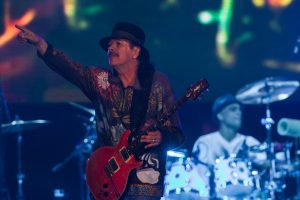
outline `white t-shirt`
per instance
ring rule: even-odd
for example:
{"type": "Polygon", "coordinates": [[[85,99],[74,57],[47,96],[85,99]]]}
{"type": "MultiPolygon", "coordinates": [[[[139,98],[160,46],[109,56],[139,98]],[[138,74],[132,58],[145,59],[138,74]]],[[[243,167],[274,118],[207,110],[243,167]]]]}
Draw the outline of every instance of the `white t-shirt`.
{"type": "Polygon", "coordinates": [[[221,135],[219,131],[217,131],[199,137],[195,143],[192,150],[193,155],[201,161],[207,164],[214,165],[217,158],[223,157],[227,157],[233,154],[237,154],[243,145],[244,141],[247,143],[244,143],[248,146],[250,146],[259,145],[260,143],[258,140],[251,136],[246,136],[239,133],[237,133],[236,137],[229,142],[221,135]]]}

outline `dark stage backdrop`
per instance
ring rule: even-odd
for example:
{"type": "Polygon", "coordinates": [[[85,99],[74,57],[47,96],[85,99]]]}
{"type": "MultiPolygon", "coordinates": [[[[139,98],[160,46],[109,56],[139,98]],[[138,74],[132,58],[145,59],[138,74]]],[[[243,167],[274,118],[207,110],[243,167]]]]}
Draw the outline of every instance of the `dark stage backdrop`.
{"type": "MultiPolygon", "coordinates": [[[[224,92],[234,93],[246,84],[271,76],[282,76],[290,78],[299,79],[299,55],[293,55],[293,50],[300,32],[300,0],[242,0],[238,1],[230,0],[193,1],[173,0],[148,1],[134,0],[127,1],[117,0],[38,0],[19,1],[15,0],[3,0],[0,4],[0,79],[9,102],[20,103],[63,102],[67,100],[80,101],[86,101],[85,97],[75,88],[50,70],[37,58],[35,50],[29,46],[18,43],[15,37],[17,33],[14,24],[24,25],[43,36],[56,47],[62,50],[75,60],[85,65],[94,65],[108,67],[105,54],[98,45],[99,38],[109,35],[114,23],[120,21],[128,21],[141,25],[147,34],[146,45],[150,52],[156,68],[168,75],[177,95],[181,94],[188,85],[202,77],[206,77],[212,85],[210,95],[203,101],[211,101],[224,92]]],[[[299,102],[300,93],[299,90],[292,99],[299,102]]]]}

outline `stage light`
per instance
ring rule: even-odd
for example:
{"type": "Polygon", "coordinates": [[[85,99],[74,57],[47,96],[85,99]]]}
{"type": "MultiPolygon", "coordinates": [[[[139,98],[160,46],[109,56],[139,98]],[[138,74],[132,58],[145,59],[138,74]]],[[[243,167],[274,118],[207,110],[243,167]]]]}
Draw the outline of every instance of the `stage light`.
{"type": "Polygon", "coordinates": [[[182,158],[186,157],[186,156],[184,152],[180,152],[169,150],[168,152],[167,150],[167,155],[173,157],[182,158]]]}
{"type": "Polygon", "coordinates": [[[88,20],[87,21],[86,16],[94,15],[102,11],[103,11],[103,7],[99,4],[95,4],[87,6],[83,6],[79,5],[79,1],[77,0],[64,0],[64,12],[67,19],[68,24],[71,28],[81,30],[86,29],[88,28],[90,24],[88,20]]]}
{"type": "Polygon", "coordinates": [[[169,9],[170,8],[179,6],[179,4],[178,0],[164,0],[160,5],[160,9],[164,11],[169,9]]]}
{"type": "Polygon", "coordinates": [[[221,9],[216,11],[205,11],[199,12],[197,17],[199,22],[205,25],[215,22],[219,23],[218,24],[218,30],[216,36],[216,53],[219,59],[222,63],[224,66],[228,67],[233,65],[235,61],[235,57],[234,52],[233,52],[228,48],[229,44],[230,30],[230,25],[232,17],[234,5],[234,0],[223,0],[221,4],[221,9]]]}
{"type": "Polygon", "coordinates": [[[218,14],[218,13],[211,11],[201,11],[203,12],[199,12],[197,17],[199,22],[202,24],[207,25],[212,23],[216,21],[219,15],[218,14]]]}
{"type": "Polygon", "coordinates": [[[0,47],[4,46],[4,45],[10,41],[19,33],[18,29],[15,28],[15,24],[19,24],[21,26],[25,26],[29,24],[34,18],[36,14],[35,10],[31,9],[30,9],[20,18],[16,20],[11,20],[9,16],[10,16],[8,11],[6,12],[5,13],[5,19],[6,19],[4,23],[5,27],[3,28],[5,29],[2,35],[0,35],[0,47]]]}
{"type": "Polygon", "coordinates": [[[226,32],[218,32],[217,34],[216,41],[217,39],[217,43],[223,44],[228,42],[228,38],[226,32]]]}
{"type": "Polygon", "coordinates": [[[83,10],[83,13],[89,15],[94,15],[102,11],[103,11],[103,7],[100,5],[91,5],[93,6],[89,6],[83,10]]]}
{"type": "Polygon", "coordinates": [[[266,4],[271,7],[274,8],[281,8],[289,6],[292,2],[294,0],[252,0],[252,3],[257,7],[262,7],[266,5],[266,4]]]}
{"type": "Polygon", "coordinates": [[[291,4],[292,0],[268,0],[268,4],[272,7],[278,8],[281,7],[285,7],[291,4]]]}
{"type": "Polygon", "coordinates": [[[257,7],[263,7],[265,4],[265,0],[252,0],[253,4],[257,7]]]}

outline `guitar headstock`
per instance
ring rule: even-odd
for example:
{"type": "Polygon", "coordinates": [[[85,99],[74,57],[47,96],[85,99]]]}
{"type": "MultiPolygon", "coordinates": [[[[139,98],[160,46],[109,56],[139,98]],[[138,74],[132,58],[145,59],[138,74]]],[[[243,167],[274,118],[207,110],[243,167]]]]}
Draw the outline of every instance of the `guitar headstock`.
{"type": "Polygon", "coordinates": [[[204,92],[208,90],[209,85],[207,80],[206,79],[202,79],[200,80],[194,84],[190,86],[187,90],[185,97],[188,99],[192,99],[195,100],[204,92]]]}
{"type": "Polygon", "coordinates": [[[185,102],[190,99],[196,100],[202,93],[208,90],[209,85],[207,80],[206,79],[202,79],[190,86],[187,90],[186,94],[176,101],[175,103],[170,110],[167,115],[163,116],[159,121],[159,122],[161,125],[165,123],[165,122],[171,115],[175,113],[178,108],[179,107],[185,102]]]}

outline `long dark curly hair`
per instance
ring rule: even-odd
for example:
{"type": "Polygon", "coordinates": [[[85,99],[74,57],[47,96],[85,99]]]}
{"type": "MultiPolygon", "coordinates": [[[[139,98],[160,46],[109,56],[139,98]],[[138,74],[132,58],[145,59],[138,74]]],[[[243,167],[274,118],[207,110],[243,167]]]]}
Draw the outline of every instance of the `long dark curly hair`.
{"type": "Polygon", "coordinates": [[[143,90],[134,92],[134,94],[132,102],[131,117],[131,124],[130,122],[131,130],[134,132],[138,131],[143,123],[144,122],[148,106],[149,97],[150,95],[152,86],[153,78],[155,70],[154,66],[150,61],[150,55],[148,51],[144,48],[142,46],[140,53],[138,57],[139,62],[138,71],[138,78],[142,88],[142,89],[143,90]]]}

